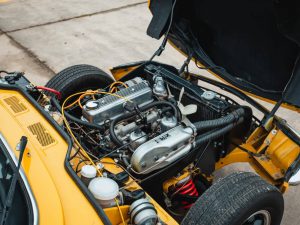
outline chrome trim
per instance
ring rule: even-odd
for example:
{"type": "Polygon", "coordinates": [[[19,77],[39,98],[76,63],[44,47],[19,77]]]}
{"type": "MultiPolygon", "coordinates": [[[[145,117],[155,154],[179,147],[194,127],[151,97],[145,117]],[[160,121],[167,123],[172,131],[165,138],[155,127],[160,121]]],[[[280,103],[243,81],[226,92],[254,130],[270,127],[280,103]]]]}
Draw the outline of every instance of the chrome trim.
{"type": "MultiPolygon", "coordinates": [[[[271,225],[271,215],[269,211],[265,210],[262,210],[258,211],[254,213],[249,217],[245,220],[243,224],[244,224],[248,221],[252,219],[256,216],[259,215],[263,216],[264,224],[262,225],[271,225]]],[[[254,223],[255,225],[255,221],[253,221],[254,223]]]]}
{"type": "MultiPolygon", "coordinates": [[[[39,223],[39,216],[38,207],[35,198],[31,189],[29,183],[22,167],[20,169],[20,175],[22,180],[24,184],[30,199],[32,207],[33,215],[33,225],[38,225],[39,223]]],[[[15,164],[17,167],[18,161],[18,160],[16,156],[11,148],[7,142],[1,132],[0,134],[0,138],[2,141],[7,150],[8,154],[9,153],[15,164]]]]}

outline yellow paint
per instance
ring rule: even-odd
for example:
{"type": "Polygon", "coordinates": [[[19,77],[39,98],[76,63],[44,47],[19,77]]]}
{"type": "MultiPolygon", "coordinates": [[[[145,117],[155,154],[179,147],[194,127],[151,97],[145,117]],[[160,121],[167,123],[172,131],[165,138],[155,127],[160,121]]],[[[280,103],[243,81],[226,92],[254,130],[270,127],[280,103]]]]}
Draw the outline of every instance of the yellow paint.
{"type": "MultiPolygon", "coordinates": [[[[41,225],[53,225],[68,224],[72,225],[81,224],[83,220],[85,224],[102,224],[98,216],[90,204],[67,173],[64,167],[64,162],[68,145],[60,135],[43,117],[23,96],[16,92],[12,91],[0,90],[0,100],[12,95],[16,96],[28,109],[25,113],[14,115],[3,101],[0,101],[0,116],[1,132],[13,150],[22,135],[28,136],[28,145],[27,149],[30,153],[30,157],[26,154],[22,163],[23,168],[32,189],[38,205],[39,211],[39,220],[41,225]],[[54,145],[50,145],[48,148],[42,148],[34,135],[28,130],[28,126],[37,122],[41,123],[56,141],[54,145]]],[[[19,153],[15,152],[16,156],[19,153]]]]}
{"type": "Polygon", "coordinates": [[[117,81],[119,80],[129,73],[135,69],[139,67],[139,65],[134,65],[136,66],[131,66],[119,68],[111,68],[110,71],[113,76],[117,81]]]}
{"type": "Polygon", "coordinates": [[[267,173],[267,174],[271,176],[274,181],[275,181],[284,177],[284,173],[282,173],[282,170],[275,165],[269,158],[265,156],[260,156],[262,157],[254,157],[256,161],[267,173]]]}
{"type": "MultiPolygon", "coordinates": [[[[64,167],[64,162],[68,146],[64,139],[61,136],[34,107],[22,95],[15,91],[0,90],[0,115],[1,132],[13,150],[16,155],[19,155],[15,148],[22,135],[28,136],[28,143],[22,164],[22,166],[27,177],[38,205],[39,211],[39,225],[80,225],[84,224],[89,225],[97,225],[102,223],[99,217],[90,203],[70,177],[64,167]],[[45,147],[41,146],[35,135],[32,134],[27,127],[39,121],[45,128],[47,133],[55,139],[55,143],[45,147]],[[24,104],[27,109],[20,113],[14,113],[9,106],[2,99],[16,95],[20,103],[24,104]]],[[[113,225],[120,224],[121,220],[117,207],[110,209],[104,209],[113,225]]],[[[152,201],[156,208],[161,219],[168,224],[177,224],[175,220],[170,216],[153,200],[152,201]]],[[[124,217],[128,218],[127,211],[129,206],[121,206],[121,209],[124,213],[124,217]]],[[[106,167],[114,171],[120,171],[121,169],[111,165],[106,167]]],[[[136,188],[140,188],[135,182],[131,185],[136,188]]]]}
{"type": "MultiPolygon", "coordinates": [[[[39,220],[41,225],[51,225],[55,224],[75,225],[85,224],[96,225],[102,223],[91,205],[67,173],[64,167],[64,162],[68,145],[61,136],[26,99],[20,94],[14,91],[0,90],[0,100],[7,97],[14,95],[25,105],[28,110],[26,112],[15,115],[3,101],[0,101],[0,116],[1,132],[13,150],[19,141],[20,137],[24,135],[28,137],[28,145],[26,151],[30,151],[30,156],[25,153],[22,166],[32,189],[38,205],[39,211],[39,220]],[[55,140],[55,144],[51,145],[44,149],[39,143],[34,135],[28,130],[28,126],[38,122],[42,123],[46,130],[55,140]]],[[[14,153],[18,156],[18,151],[14,153]]]]}
{"type": "MultiPolygon", "coordinates": [[[[149,196],[147,197],[151,199],[152,204],[154,205],[161,220],[165,222],[167,224],[177,224],[177,222],[153,199],[149,196]]],[[[104,209],[104,210],[112,224],[119,224],[122,222],[120,214],[116,206],[115,208],[110,208],[104,209]]],[[[106,158],[101,161],[104,165],[106,170],[112,173],[116,174],[124,171],[123,170],[123,169],[115,165],[115,163],[113,159],[109,158],[106,158]]],[[[135,182],[134,182],[132,178],[129,178],[129,180],[125,185],[127,190],[134,191],[132,190],[143,189],[135,182]]],[[[128,215],[129,205],[124,205],[126,206],[121,206],[121,209],[123,213],[125,220],[129,220],[128,215]]],[[[76,163],[73,164],[76,165],[76,163]]]]}
{"type": "Polygon", "coordinates": [[[267,135],[267,134],[264,128],[262,127],[257,127],[251,134],[248,138],[247,143],[247,144],[251,145],[255,145],[254,148],[258,144],[262,142],[263,142],[267,135]]]}
{"type": "Polygon", "coordinates": [[[251,166],[258,174],[269,182],[275,185],[279,185],[284,193],[287,189],[286,183],[279,180],[284,177],[286,171],[291,165],[295,160],[300,153],[300,147],[289,138],[281,131],[275,128],[268,132],[260,127],[252,133],[248,139],[245,144],[240,146],[254,153],[260,153],[264,155],[259,157],[252,156],[238,148],[236,148],[230,153],[225,157],[219,160],[216,164],[216,170],[220,169],[227,165],[240,162],[248,162],[251,166]]]}
{"type": "Polygon", "coordinates": [[[289,186],[288,182],[284,182],[281,187],[281,192],[284,193],[288,190],[289,186]]]}
{"type": "Polygon", "coordinates": [[[250,157],[246,152],[239,150],[241,149],[235,148],[232,152],[223,158],[220,159],[215,165],[215,169],[218,170],[224,167],[233,163],[242,162],[247,162],[249,163],[253,161],[252,157],[250,157]]]}
{"type": "Polygon", "coordinates": [[[300,147],[290,139],[281,131],[279,130],[273,138],[266,152],[266,155],[269,156],[273,163],[279,168],[284,171],[286,171],[289,167],[295,160],[299,154],[300,152],[300,147]]]}
{"type": "Polygon", "coordinates": [[[166,194],[167,193],[170,191],[170,188],[175,188],[178,182],[186,178],[191,175],[190,170],[189,172],[186,168],[181,175],[180,173],[180,176],[169,178],[171,179],[166,180],[163,184],[163,190],[166,194]]]}

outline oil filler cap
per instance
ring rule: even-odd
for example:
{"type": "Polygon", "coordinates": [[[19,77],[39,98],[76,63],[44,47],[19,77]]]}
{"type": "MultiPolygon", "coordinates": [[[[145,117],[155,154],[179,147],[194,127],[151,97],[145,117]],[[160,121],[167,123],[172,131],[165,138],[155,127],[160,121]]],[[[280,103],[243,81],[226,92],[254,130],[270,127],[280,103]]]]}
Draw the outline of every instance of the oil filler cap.
{"type": "Polygon", "coordinates": [[[88,101],[85,106],[86,106],[86,109],[89,110],[94,110],[98,108],[99,107],[99,103],[95,101],[88,101]]]}

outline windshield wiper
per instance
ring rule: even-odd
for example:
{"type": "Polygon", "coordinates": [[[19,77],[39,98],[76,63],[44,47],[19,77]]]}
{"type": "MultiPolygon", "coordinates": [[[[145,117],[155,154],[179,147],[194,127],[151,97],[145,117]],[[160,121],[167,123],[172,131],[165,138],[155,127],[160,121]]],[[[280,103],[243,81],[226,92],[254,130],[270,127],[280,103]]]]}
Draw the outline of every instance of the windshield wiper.
{"type": "Polygon", "coordinates": [[[9,188],[6,200],[4,204],[3,213],[2,211],[1,221],[0,225],[5,225],[9,211],[12,205],[14,197],[16,187],[20,174],[19,172],[24,153],[27,143],[27,137],[23,136],[22,136],[20,140],[19,147],[19,151],[20,151],[19,155],[18,164],[16,169],[13,174],[12,180],[9,188]]]}

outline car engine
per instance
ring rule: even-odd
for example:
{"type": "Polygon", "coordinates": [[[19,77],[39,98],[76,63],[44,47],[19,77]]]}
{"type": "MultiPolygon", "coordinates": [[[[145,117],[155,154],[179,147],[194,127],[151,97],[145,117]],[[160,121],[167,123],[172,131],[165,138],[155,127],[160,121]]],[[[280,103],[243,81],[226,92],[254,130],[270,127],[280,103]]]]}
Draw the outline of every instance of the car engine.
{"type": "Polygon", "coordinates": [[[171,163],[185,155],[192,147],[194,140],[195,133],[192,127],[181,124],[180,117],[180,112],[175,105],[166,100],[167,92],[163,79],[159,76],[154,78],[154,84],[152,89],[146,80],[138,77],[124,83],[126,87],[110,95],[94,100],[87,101],[83,108],[83,115],[82,119],[92,123],[96,123],[102,125],[109,123],[109,128],[100,142],[100,148],[109,148],[126,145],[129,151],[123,152],[122,158],[127,166],[131,165],[132,170],[136,173],[141,174],[146,174],[163,167],[171,163]]]}
{"type": "Polygon", "coordinates": [[[157,224],[157,216],[153,204],[146,199],[146,193],[180,221],[196,200],[211,184],[204,182],[204,177],[209,176],[214,171],[215,163],[231,151],[235,145],[241,143],[255,125],[251,109],[237,104],[231,99],[215,92],[196,85],[165,68],[153,65],[147,65],[143,70],[128,76],[101,89],[85,91],[73,94],[60,103],[56,98],[51,97],[51,105],[43,103],[45,108],[49,113],[70,135],[74,142],[73,150],[68,159],[75,173],[96,199],[98,204],[104,209],[116,207],[116,201],[121,205],[131,206],[128,210],[133,224],[142,224],[146,221],[150,224],[157,224]],[[131,183],[139,184],[132,190],[131,183]],[[121,172],[116,173],[111,171],[118,171],[121,167],[121,172]]]}

